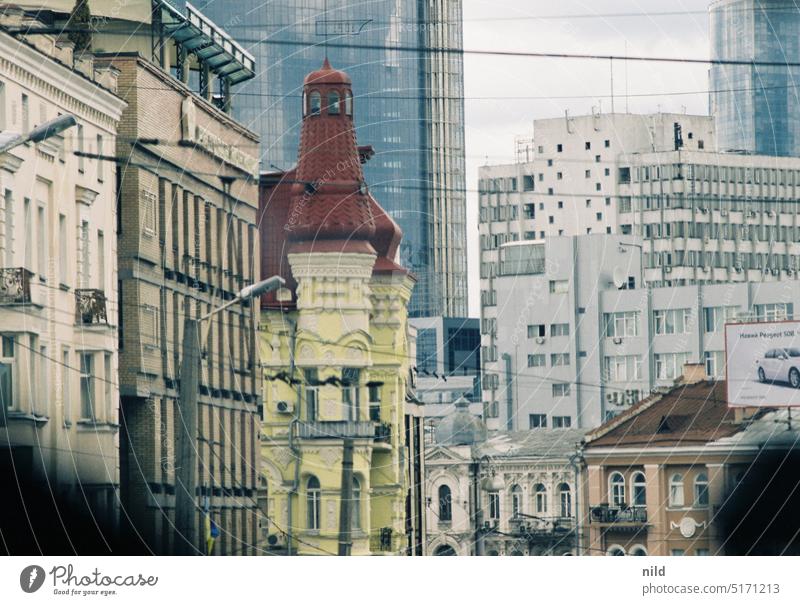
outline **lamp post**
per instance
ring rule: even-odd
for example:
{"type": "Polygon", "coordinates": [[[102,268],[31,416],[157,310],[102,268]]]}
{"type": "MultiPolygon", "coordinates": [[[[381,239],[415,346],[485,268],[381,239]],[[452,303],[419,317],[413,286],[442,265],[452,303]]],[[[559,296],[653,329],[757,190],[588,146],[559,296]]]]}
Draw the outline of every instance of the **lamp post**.
{"type": "Polygon", "coordinates": [[[244,288],[230,301],[197,319],[186,316],[184,324],[183,345],[180,380],[180,400],[179,404],[180,424],[176,428],[176,445],[175,536],[174,547],[177,555],[195,555],[198,551],[196,528],[197,413],[200,363],[200,343],[199,324],[234,304],[255,298],[265,293],[276,290],[285,284],[285,280],[279,276],[274,276],[244,288]]]}
{"type": "Polygon", "coordinates": [[[38,143],[59,134],[65,130],[77,124],[75,116],[68,114],[64,114],[46,122],[36,127],[27,133],[22,135],[12,133],[0,134],[0,153],[4,153],[18,146],[29,142],[38,143]]]}

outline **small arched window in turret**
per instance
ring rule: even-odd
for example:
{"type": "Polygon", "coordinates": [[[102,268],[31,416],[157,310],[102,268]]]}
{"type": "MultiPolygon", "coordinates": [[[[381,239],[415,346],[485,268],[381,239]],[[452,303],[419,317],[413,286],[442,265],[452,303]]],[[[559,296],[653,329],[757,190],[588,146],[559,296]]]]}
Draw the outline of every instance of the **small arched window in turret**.
{"type": "Polygon", "coordinates": [[[336,91],[331,91],[328,96],[328,115],[338,115],[340,112],[340,94],[336,91]]]}
{"type": "Polygon", "coordinates": [[[308,101],[307,94],[304,90],[302,97],[302,112],[303,116],[306,116],[308,112],[308,101]]]}
{"type": "Polygon", "coordinates": [[[347,116],[352,116],[353,104],[353,100],[351,91],[345,91],[345,95],[344,99],[345,103],[345,112],[347,116]]]}
{"type": "Polygon", "coordinates": [[[309,114],[314,115],[319,115],[321,110],[321,94],[317,91],[312,91],[310,95],[309,114]]]}

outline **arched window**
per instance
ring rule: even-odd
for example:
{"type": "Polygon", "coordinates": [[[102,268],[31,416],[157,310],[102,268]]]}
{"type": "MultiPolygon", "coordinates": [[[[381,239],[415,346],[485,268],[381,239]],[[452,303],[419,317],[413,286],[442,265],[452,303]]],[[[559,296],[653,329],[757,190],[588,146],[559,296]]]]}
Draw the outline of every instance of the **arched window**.
{"type": "Polygon", "coordinates": [[[344,97],[345,105],[345,112],[347,116],[352,116],[353,106],[353,102],[352,93],[348,90],[347,90],[344,97]]]}
{"type": "Polygon", "coordinates": [[[616,545],[612,545],[607,551],[607,556],[625,556],[625,550],[620,546],[616,545]]]}
{"type": "Polygon", "coordinates": [[[336,91],[331,91],[328,96],[328,115],[338,115],[340,112],[340,94],[336,91]]]}
{"type": "Polygon", "coordinates": [[[448,545],[442,545],[437,547],[434,552],[434,556],[456,556],[456,553],[452,546],[448,545]]]}
{"type": "Polygon", "coordinates": [[[308,529],[316,530],[320,529],[321,504],[320,483],[318,479],[314,476],[310,476],[307,481],[306,488],[307,520],[308,529]]]}
{"type": "Polygon", "coordinates": [[[317,91],[312,91],[310,95],[309,110],[309,114],[316,115],[320,114],[321,108],[321,94],[317,91]]]}
{"type": "Polygon", "coordinates": [[[670,479],[669,494],[669,505],[673,507],[680,507],[684,506],[684,495],[683,476],[679,473],[674,473],[670,479]]]}
{"type": "Polygon", "coordinates": [[[635,472],[632,476],[631,480],[632,490],[632,506],[646,506],[646,478],[643,472],[635,472]]]}
{"type": "Polygon", "coordinates": [[[447,485],[441,485],[438,489],[439,522],[450,522],[452,519],[452,495],[450,487],[447,485]]]}
{"type": "Polygon", "coordinates": [[[522,490],[519,485],[514,485],[511,489],[511,505],[512,517],[517,517],[523,512],[522,507],[522,502],[523,498],[522,494],[522,490]]]}
{"type": "Polygon", "coordinates": [[[308,111],[308,101],[307,94],[304,90],[302,97],[302,110],[303,116],[307,115],[308,111]]]}
{"type": "Polygon", "coordinates": [[[539,483],[534,486],[535,512],[538,513],[547,513],[547,492],[546,488],[543,484],[539,483]]]}
{"type": "Polygon", "coordinates": [[[361,488],[359,480],[355,477],[353,477],[352,486],[352,529],[361,529],[361,488]]]}
{"type": "Polygon", "coordinates": [[[645,548],[641,545],[635,545],[629,549],[629,554],[632,556],[647,556],[647,552],[645,548]]]}
{"type": "Polygon", "coordinates": [[[697,507],[706,507],[709,505],[708,478],[704,471],[696,475],[694,483],[694,505],[697,507]]]}
{"type": "Polygon", "coordinates": [[[567,518],[572,516],[572,512],[571,491],[570,487],[567,483],[563,483],[559,485],[559,489],[560,517],[567,518]]]}
{"type": "Polygon", "coordinates": [[[622,506],[625,502],[625,480],[621,473],[615,472],[611,474],[609,481],[609,496],[611,505],[616,506],[622,506]]]}

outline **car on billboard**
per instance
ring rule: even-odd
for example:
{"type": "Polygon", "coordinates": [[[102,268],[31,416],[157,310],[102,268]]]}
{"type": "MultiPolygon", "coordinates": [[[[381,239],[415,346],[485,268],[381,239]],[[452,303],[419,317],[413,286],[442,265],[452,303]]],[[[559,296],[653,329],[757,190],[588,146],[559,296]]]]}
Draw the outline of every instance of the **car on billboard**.
{"type": "Polygon", "coordinates": [[[763,382],[772,381],[788,382],[793,388],[800,388],[800,349],[788,347],[786,348],[775,348],[767,350],[763,358],[756,361],[758,365],[757,373],[759,381],[763,382]]]}

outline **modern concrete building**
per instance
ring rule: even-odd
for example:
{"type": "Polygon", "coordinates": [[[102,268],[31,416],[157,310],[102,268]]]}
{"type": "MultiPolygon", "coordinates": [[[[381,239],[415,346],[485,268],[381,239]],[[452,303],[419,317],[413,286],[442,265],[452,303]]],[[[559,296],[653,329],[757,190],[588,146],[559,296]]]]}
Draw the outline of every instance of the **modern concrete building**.
{"type": "Polygon", "coordinates": [[[581,553],[588,555],[682,556],[735,555],[790,555],[800,553],[800,524],[794,514],[800,500],[796,492],[798,479],[796,443],[800,435],[790,410],[733,408],[727,406],[724,382],[707,380],[702,365],[685,365],[678,385],[666,392],[653,395],[588,434],[582,452],[585,469],[582,482],[587,495],[581,500],[588,536],[581,553]]]}
{"type": "MultiPolygon", "coordinates": [[[[6,488],[3,531],[5,548],[18,554],[74,552],[99,555],[114,543],[119,511],[118,324],[116,179],[114,169],[103,162],[77,156],[75,152],[113,150],[125,103],[116,93],[117,74],[88,54],[73,56],[73,44],[55,36],[14,36],[0,32],[0,130],[5,141],[13,133],[22,135],[62,114],[73,114],[78,125],[38,143],[23,143],[0,155],[0,355],[0,475],[6,488]],[[57,513],[70,529],[49,522],[57,513]],[[77,521],[95,519],[89,527],[77,521]],[[80,534],[70,543],[72,528],[80,534]]],[[[14,6],[0,7],[0,24],[5,28],[43,26],[14,6]]]]}
{"type": "Polygon", "coordinates": [[[658,387],[671,386],[685,362],[704,362],[711,376],[720,377],[724,370],[723,326],[726,321],[744,320],[771,321],[794,318],[794,304],[800,295],[800,280],[769,276],[768,281],[728,283],[695,283],[691,285],[642,286],[640,266],[640,241],[631,236],[592,235],[547,238],[542,242],[516,242],[502,246],[500,252],[506,260],[495,283],[498,313],[507,321],[498,322],[494,347],[487,352],[485,381],[496,386],[499,426],[510,429],[578,427],[592,428],[619,413],[658,387]]]}
{"type": "Polygon", "coordinates": [[[486,426],[469,412],[466,400],[460,401],[455,412],[442,420],[436,430],[436,443],[428,446],[426,454],[428,507],[428,553],[435,556],[454,555],[554,555],[577,554],[581,529],[576,522],[576,507],[583,507],[575,494],[581,468],[571,461],[584,434],[582,430],[570,429],[556,431],[494,432],[487,439],[486,426]]]}
{"type": "Polygon", "coordinates": [[[364,167],[365,177],[382,204],[403,230],[404,237],[400,247],[400,262],[414,272],[418,280],[411,302],[410,315],[462,317],[467,315],[465,161],[464,152],[463,64],[460,50],[462,46],[462,0],[374,0],[367,2],[272,0],[202,0],[195,5],[229,30],[255,57],[259,66],[256,77],[238,89],[233,104],[234,117],[261,135],[261,164],[263,171],[287,170],[296,163],[302,116],[300,109],[304,75],[318,68],[326,55],[335,67],[348,71],[358,92],[355,102],[360,118],[356,131],[359,142],[374,147],[376,157],[364,167]]]}
{"type": "MultiPolygon", "coordinates": [[[[622,291],[621,297],[676,301],[686,285],[693,291],[718,298],[717,305],[737,307],[728,314],[757,313],[754,304],[793,304],[782,292],[794,291],[800,264],[800,216],[795,203],[800,185],[800,159],[709,152],[710,125],[707,117],[683,123],[679,116],[665,117],[653,132],[654,151],[648,149],[631,133],[628,148],[613,154],[614,142],[609,138],[608,183],[598,182],[594,188],[610,193],[602,203],[612,210],[593,214],[597,199],[570,193],[570,185],[557,186],[569,169],[559,170],[558,156],[590,136],[567,130],[567,122],[542,121],[565,139],[572,135],[573,144],[555,142],[553,166],[556,187],[548,186],[548,172],[536,173],[537,167],[550,162],[547,146],[534,139],[535,151],[545,157],[517,165],[517,176],[510,176],[511,166],[483,168],[481,187],[481,310],[484,375],[483,386],[487,418],[502,416],[502,427],[511,428],[512,416],[522,414],[512,427],[540,426],[518,402],[517,390],[530,394],[524,375],[517,384],[512,377],[526,366],[525,354],[533,354],[527,373],[545,373],[550,381],[567,374],[593,384],[575,398],[580,385],[553,387],[553,400],[534,413],[568,407],[576,413],[569,421],[592,427],[615,409],[606,404],[631,403],[663,379],[675,378],[675,371],[652,366],[649,372],[632,367],[607,376],[618,376],[612,382],[643,382],[626,386],[615,395],[601,378],[608,360],[590,357],[604,346],[597,336],[606,328],[602,315],[591,319],[592,325],[576,351],[523,351],[519,345],[524,326],[531,326],[531,342],[555,337],[549,321],[532,321],[533,314],[546,318],[564,313],[564,321],[573,311],[537,303],[565,293],[575,294],[574,313],[611,297],[602,290],[639,289],[638,295],[622,291]],[[587,416],[580,398],[588,396],[588,389],[594,389],[592,400],[603,404],[587,416]],[[551,237],[571,233],[582,234],[571,245],[553,243],[551,237]],[[593,218],[601,225],[600,236],[593,227],[584,227],[593,218]],[[669,121],[674,141],[671,150],[666,143],[669,121]],[[560,359],[543,361],[541,355],[563,354],[560,359]],[[568,388],[568,397],[554,394],[568,388]],[[546,189],[538,189],[540,174],[546,189]],[[525,182],[535,190],[525,193],[525,182]]],[[[579,121],[598,139],[612,123],[628,124],[632,133],[643,116],[590,116],[579,121]]],[[[684,346],[674,354],[690,354],[695,361],[712,360],[722,347],[694,336],[688,326],[680,328],[697,347],[684,346]]],[[[643,308],[642,321],[653,327],[664,318],[653,314],[666,308],[643,308]]],[[[680,303],[699,322],[705,303],[689,304],[688,300],[680,303]]],[[[577,153],[589,154],[598,142],[586,139],[577,153]]],[[[679,367],[683,358],[673,356],[670,367],[679,367]]],[[[574,325],[587,325],[588,317],[578,317],[574,325]]],[[[615,311],[609,303],[599,313],[615,311]]]]}
{"type": "Polygon", "coordinates": [[[720,150],[779,156],[800,156],[800,98],[798,94],[800,47],[797,42],[797,33],[800,29],[800,13],[792,0],[717,0],[711,3],[709,10],[711,58],[732,63],[713,63],[710,70],[710,91],[711,111],[716,123],[717,146],[720,150]]]}
{"type": "Polygon", "coordinates": [[[269,513],[268,540],[293,554],[311,555],[334,554],[422,554],[424,534],[420,519],[424,462],[422,455],[422,420],[415,402],[405,408],[410,393],[412,341],[406,317],[415,277],[397,262],[402,232],[369,191],[361,166],[367,158],[355,141],[353,91],[348,74],[332,68],[326,59],[321,68],[305,76],[303,122],[298,166],[277,183],[270,183],[262,189],[260,231],[263,243],[262,275],[283,275],[287,287],[262,299],[260,339],[264,393],[262,436],[262,466],[269,513]]]}

